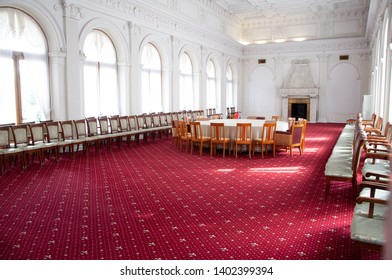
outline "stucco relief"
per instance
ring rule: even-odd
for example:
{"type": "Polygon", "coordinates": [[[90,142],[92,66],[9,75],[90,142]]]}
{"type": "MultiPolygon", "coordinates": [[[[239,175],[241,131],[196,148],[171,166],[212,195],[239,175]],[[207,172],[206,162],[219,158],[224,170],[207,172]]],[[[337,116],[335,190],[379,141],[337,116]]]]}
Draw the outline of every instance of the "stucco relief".
{"type": "Polygon", "coordinates": [[[303,98],[310,99],[309,122],[316,122],[317,112],[319,89],[315,86],[310,69],[309,64],[309,60],[305,59],[298,59],[292,61],[292,65],[288,76],[284,84],[284,88],[280,89],[281,100],[282,116],[283,119],[287,119],[288,115],[288,98],[303,98]]]}

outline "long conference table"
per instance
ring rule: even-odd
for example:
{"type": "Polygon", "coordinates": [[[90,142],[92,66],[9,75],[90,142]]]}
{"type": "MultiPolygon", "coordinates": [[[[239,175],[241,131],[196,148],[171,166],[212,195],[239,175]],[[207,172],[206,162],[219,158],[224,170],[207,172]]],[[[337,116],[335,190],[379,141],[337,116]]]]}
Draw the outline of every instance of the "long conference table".
{"type": "MultiPolygon", "coordinates": [[[[236,131],[236,127],[237,123],[252,123],[252,138],[260,138],[261,136],[263,124],[267,121],[266,120],[246,119],[214,119],[212,120],[204,121],[200,121],[202,129],[203,136],[210,136],[210,123],[224,123],[225,127],[224,132],[226,137],[231,139],[231,150],[233,147],[236,131]]],[[[276,124],[277,124],[276,129],[278,131],[287,131],[289,126],[287,121],[277,121],[276,124]]]]}

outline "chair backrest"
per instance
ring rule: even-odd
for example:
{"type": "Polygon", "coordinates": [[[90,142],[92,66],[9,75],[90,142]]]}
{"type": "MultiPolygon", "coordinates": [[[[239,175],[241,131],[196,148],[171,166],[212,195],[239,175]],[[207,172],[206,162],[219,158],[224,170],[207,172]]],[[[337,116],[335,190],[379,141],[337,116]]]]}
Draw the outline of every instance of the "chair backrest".
{"type": "Polygon", "coordinates": [[[181,137],[185,137],[187,139],[191,138],[190,137],[188,133],[188,129],[186,121],[179,121],[180,126],[179,127],[180,135],[181,137]]]}
{"type": "Polygon", "coordinates": [[[166,126],[170,124],[168,123],[167,118],[167,114],[163,113],[159,114],[159,121],[162,126],[166,126]]]}
{"type": "Polygon", "coordinates": [[[109,122],[107,116],[100,116],[99,118],[100,130],[100,134],[105,135],[105,134],[109,134],[109,122]]]}
{"type": "Polygon", "coordinates": [[[59,122],[46,122],[45,125],[47,133],[47,141],[49,142],[54,141],[58,141],[60,140],[59,127],[59,122]]]}
{"type": "Polygon", "coordinates": [[[112,133],[117,133],[121,130],[120,129],[119,123],[118,116],[112,116],[108,118],[110,125],[111,130],[109,131],[112,133]]]}
{"type": "Polygon", "coordinates": [[[145,118],[144,115],[139,115],[137,116],[136,116],[138,128],[141,129],[146,128],[147,126],[145,122],[145,118]]]}
{"type": "Polygon", "coordinates": [[[89,117],[91,118],[86,118],[88,134],[88,136],[93,136],[98,134],[98,122],[97,118],[93,117],[89,117]]]}
{"type": "Polygon", "coordinates": [[[45,131],[43,123],[35,123],[33,124],[28,124],[28,127],[30,131],[31,143],[33,145],[37,144],[35,143],[40,143],[45,141],[44,131],[45,131]]]}
{"type": "Polygon", "coordinates": [[[179,125],[180,125],[178,120],[172,120],[172,136],[175,137],[180,137],[180,130],[179,125]]]}
{"type": "Polygon", "coordinates": [[[303,125],[302,134],[302,142],[305,138],[306,130],[308,121],[306,120],[308,119],[299,119],[298,123],[302,124],[303,125]]]}
{"type": "Polygon", "coordinates": [[[276,122],[265,122],[262,129],[262,137],[261,137],[263,141],[273,141],[275,138],[276,126],[276,122]]]}
{"type": "Polygon", "coordinates": [[[4,147],[5,148],[9,148],[10,146],[10,127],[8,126],[0,126],[0,148],[4,147]]]}
{"type": "Polygon", "coordinates": [[[251,123],[237,123],[236,128],[236,140],[245,141],[251,140],[252,138],[252,130],[251,123]]]}
{"type": "Polygon", "coordinates": [[[150,128],[154,126],[153,123],[153,119],[152,114],[148,114],[150,115],[144,115],[144,121],[147,128],[150,128]]]}
{"type": "Polygon", "coordinates": [[[74,138],[73,122],[72,120],[68,120],[66,121],[62,121],[60,122],[62,138],[65,140],[72,139],[74,138]]]}
{"type": "Polygon", "coordinates": [[[281,120],[280,116],[277,116],[275,115],[271,117],[271,120],[276,121],[280,121],[281,120]]]}
{"type": "Polygon", "coordinates": [[[86,120],[84,119],[80,119],[78,120],[74,120],[75,127],[76,131],[76,135],[77,139],[87,138],[87,129],[86,120]]]}
{"type": "Polygon", "coordinates": [[[177,112],[172,112],[171,115],[172,120],[180,120],[182,119],[179,119],[178,114],[177,112]]]}
{"type": "Polygon", "coordinates": [[[211,140],[216,142],[223,141],[224,137],[224,127],[225,129],[224,123],[210,123],[210,132],[211,140]]]}
{"type": "Polygon", "coordinates": [[[173,114],[171,113],[166,113],[166,125],[170,125],[172,122],[173,118],[173,114]]]}
{"type": "Polygon", "coordinates": [[[354,143],[353,148],[352,165],[353,177],[356,181],[357,171],[360,163],[361,153],[362,149],[365,143],[366,138],[366,134],[363,132],[362,130],[354,143]]]}
{"type": "Polygon", "coordinates": [[[380,130],[381,132],[383,123],[383,119],[382,117],[378,117],[376,122],[374,126],[375,128],[380,130]]]}
{"type": "Polygon", "coordinates": [[[128,116],[120,116],[119,119],[119,127],[120,131],[124,131],[123,132],[131,130],[130,129],[128,116]]]}
{"type": "Polygon", "coordinates": [[[160,119],[160,115],[158,114],[152,114],[151,117],[151,126],[156,127],[160,127],[161,125],[160,119]]]}
{"type": "Polygon", "coordinates": [[[24,125],[15,125],[11,126],[14,142],[15,147],[19,147],[17,146],[21,144],[27,145],[28,141],[28,138],[27,125],[23,124],[24,125]]]}
{"type": "Polygon", "coordinates": [[[128,117],[129,127],[131,131],[138,130],[143,128],[138,125],[138,118],[134,115],[128,117]]]}
{"type": "Polygon", "coordinates": [[[192,140],[198,140],[202,139],[202,131],[200,123],[200,122],[195,121],[197,122],[190,122],[190,124],[191,136],[192,140]]]}
{"type": "Polygon", "coordinates": [[[371,122],[372,122],[374,127],[375,123],[377,116],[375,113],[372,113],[371,122]]]}
{"type": "Polygon", "coordinates": [[[291,144],[293,145],[297,144],[301,144],[303,132],[303,124],[294,124],[291,129],[291,144]]]}

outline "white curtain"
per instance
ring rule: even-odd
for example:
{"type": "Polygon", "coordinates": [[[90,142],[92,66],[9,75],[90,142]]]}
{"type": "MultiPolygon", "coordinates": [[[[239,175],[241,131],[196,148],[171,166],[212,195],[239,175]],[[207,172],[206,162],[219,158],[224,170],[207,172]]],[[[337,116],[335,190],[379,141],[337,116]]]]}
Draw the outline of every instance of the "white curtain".
{"type": "Polygon", "coordinates": [[[0,78],[2,86],[0,91],[1,107],[5,106],[7,110],[1,110],[1,122],[15,122],[16,118],[15,87],[15,77],[14,60],[19,63],[20,71],[21,96],[22,106],[22,121],[40,121],[50,119],[51,107],[50,101],[48,63],[46,39],[41,29],[35,21],[26,14],[18,10],[10,8],[0,8],[0,45],[1,53],[0,78]],[[18,54],[18,56],[13,57],[13,54],[18,54]]]}
{"type": "Polygon", "coordinates": [[[217,106],[217,100],[216,77],[215,66],[211,59],[209,60],[207,64],[207,98],[206,102],[207,108],[216,108],[217,106]]]}
{"type": "Polygon", "coordinates": [[[12,51],[0,49],[0,102],[0,123],[14,123],[16,116],[15,95],[15,91],[14,70],[13,72],[14,66],[12,56],[12,51]]]}
{"type": "Polygon", "coordinates": [[[109,37],[101,31],[97,30],[94,30],[89,33],[84,44],[83,50],[86,55],[86,60],[84,66],[84,87],[85,109],[85,117],[107,115],[115,115],[119,114],[119,97],[118,86],[117,63],[115,48],[109,37]]]}
{"type": "Polygon", "coordinates": [[[118,93],[117,84],[117,72],[116,65],[112,64],[102,63],[100,69],[100,95],[101,111],[101,115],[114,115],[119,113],[118,93]]]}
{"type": "Polygon", "coordinates": [[[159,112],[163,110],[162,101],[162,84],[161,61],[160,54],[154,45],[149,43],[144,47],[141,58],[141,63],[143,66],[141,79],[142,87],[142,112],[145,113],[155,112],[159,112]]]}
{"type": "Polygon", "coordinates": [[[192,72],[193,72],[191,59],[187,53],[183,53],[181,56],[180,63],[180,108],[184,110],[190,110],[194,109],[194,103],[193,105],[194,96],[193,79],[192,72]]]}
{"type": "Polygon", "coordinates": [[[38,55],[25,52],[24,54],[24,58],[21,62],[20,72],[21,76],[22,98],[23,118],[32,121],[44,121],[50,119],[50,104],[48,63],[47,55],[43,54],[38,55]]]}
{"type": "Polygon", "coordinates": [[[227,78],[226,87],[226,103],[227,107],[235,107],[234,103],[233,88],[233,76],[231,66],[228,66],[226,73],[226,80],[227,78]]]}
{"type": "Polygon", "coordinates": [[[99,87],[98,62],[90,61],[85,61],[84,66],[84,84],[85,116],[88,117],[100,116],[99,102],[99,87]]]}

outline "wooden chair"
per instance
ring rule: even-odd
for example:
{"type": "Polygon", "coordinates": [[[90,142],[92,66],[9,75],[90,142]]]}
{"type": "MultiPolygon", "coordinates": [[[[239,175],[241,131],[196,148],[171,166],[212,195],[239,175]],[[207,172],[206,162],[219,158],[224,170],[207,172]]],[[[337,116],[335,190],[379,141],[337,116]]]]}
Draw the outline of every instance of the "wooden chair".
{"type": "Polygon", "coordinates": [[[244,145],[249,146],[248,148],[249,154],[249,158],[251,158],[252,134],[252,127],[251,123],[237,123],[236,128],[236,132],[234,141],[235,143],[235,154],[237,159],[238,149],[238,145],[244,145]]]}
{"type": "Polygon", "coordinates": [[[193,153],[193,148],[195,144],[198,144],[199,146],[200,156],[202,155],[203,145],[205,143],[206,143],[210,144],[211,140],[211,137],[209,136],[203,136],[202,129],[200,123],[201,122],[190,122],[191,140],[191,153],[193,153]]]}
{"type": "Polygon", "coordinates": [[[185,141],[185,151],[187,152],[189,142],[190,144],[191,142],[191,134],[192,133],[188,132],[188,127],[186,122],[184,121],[180,121],[180,127],[179,125],[180,131],[180,140],[179,144],[180,152],[185,141]]]}
{"type": "MultiPolygon", "coordinates": [[[[61,136],[64,143],[63,148],[68,147],[71,156],[74,156],[75,144],[77,148],[77,151],[80,144],[82,146],[85,140],[83,139],[77,139],[76,135],[75,134],[74,122],[71,120],[67,120],[65,121],[60,121],[61,132],[61,136]]],[[[64,148],[63,151],[64,153],[64,148]]]]}
{"type": "Polygon", "coordinates": [[[29,161],[30,155],[32,158],[32,162],[34,159],[35,154],[38,158],[40,163],[42,164],[42,158],[41,147],[37,145],[32,144],[31,141],[31,133],[28,132],[28,125],[24,124],[21,125],[12,125],[11,128],[13,136],[13,140],[15,145],[15,148],[21,148],[24,152],[23,154],[25,158],[24,160],[25,166],[26,168],[29,161]]]}
{"type": "Polygon", "coordinates": [[[172,141],[176,148],[179,147],[180,137],[181,139],[180,130],[179,124],[180,126],[180,121],[176,120],[172,120],[172,133],[171,131],[172,137],[172,141]]]}
{"type": "Polygon", "coordinates": [[[387,217],[387,205],[390,194],[389,186],[390,182],[382,183],[366,181],[368,182],[363,182],[358,186],[362,189],[359,195],[356,199],[356,203],[350,228],[351,234],[351,238],[355,243],[356,247],[354,259],[360,258],[361,249],[368,249],[377,251],[381,251],[386,239],[384,235],[385,229],[385,221],[387,217]]]}
{"type": "Polygon", "coordinates": [[[145,115],[138,115],[137,117],[136,115],[137,124],[140,131],[141,136],[142,135],[144,142],[147,142],[148,137],[150,134],[148,130],[148,125],[147,127],[146,119],[145,115]]]}
{"type": "Polygon", "coordinates": [[[302,137],[301,142],[301,146],[302,152],[303,152],[305,148],[305,144],[306,130],[308,121],[306,119],[300,118],[299,117],[298,122],[299,124],[303,124],[302,137]]]}
{"type": "Polygon", "coordinates": [[[377,120],[377,115],[374,113],[373,113],[370,120],[362,120],[361,122],[363,126],[368,127],[373,127],[375,126],[376,118],[377,120]]]}
{"type": "Polygon", "coordinates": [[[291,128],[291,132],[283,132],[277,131],[276,133],[275,140],[275,144],[276,148],[279,147],[284,147],[287,151],[289,148],[291,157],[293,155],[292,151],[296,146],[299,150],[301,156],[302,154],[302,145],[303,129],[304,125],[302,124],[294,124],[291,128]]]}
{"type": "Polygon", "coordinates": [[[89,138],[94,137],[94,138],[95,139],[90,142],[94,144],[96,151],[99,151],[101,143],[107,141],[108,137],[107,135],[103,135],[99,132],[101,131],[98,124],[99,124],[99,120],[97,118],[93,117],[89,118],[86,118],[87,130],[88,134],[87,135],[89,138]]]}
{"type": "Polygon", "coordinates": [[[280,121],[281,119],[281,117],[276,115],[273,115],[271,118],[272,121],[280,121]]]}
{"type": "Polygon", "coordinates": [[[12,147],[11,144],[11,135],[12,133],[11,128],[8,124],[7,126],[0,126],[0,154],[1,166],[1,170],[3,174],[6,172],[7,168],[7,164],[6,163],[8,159],[10,165],[11,167],[12,162],[16,164],[17,159],[19,158],[20,164],[22,169],[26,169],[25,163],[24,150],[21,148],[16,146],[12,147]]]}
{"type": "Polygon", "coordinates": [[[348,161],[348,158],[345,156],[341,158],[335,159],[334,161],[328,160],[325,171],[326,182],[325,195],[326,200],[330,189],[331,181],[336,181],[351,182],[353,193],[357,196],[357,173],[360,162],[360,159],[362,150],[366,136],[364,132],[363,132],[358,132],[358,135],[354,139],[353,147],[352,152],[351,161],[348,161]]]}
{"type": "Polygon", "coordinates": [[[130,129],[128,116],[119,116],[118,121],[118,128],[122,135],[121,136],[120,140],[123,141],[124,137],[128,146],[130,146],[131,139],[132,135],[131,129],[130,129]]]}
{"type": "Polygon", "coordinates": [[[165,135],[168,138],[171,133],[172,129],[172,126],[171,119],[169,123],[168,120],[168,114],[166,113],[160,113],[159,116],[159,122],[161,129],[161,133],[165,135]]]}
{"type": "Polygon", "coordinates": [[[121,133],[119,121],[119,116],[116,115],[108,117],[109,126],[110,128],[109,133],[109,137],[112,144],[115,141],[117,145],[117,147],[120,147],[122,139],[124,134],[121,133]]]}
{"type": "Polygon", "coordinates": [[[103,139],[100,144],[106,144],[106,146],[110,149],[112,141],[112,139],[110,136],[110,124],[107,116],[101,116],[98,118],[99,126],[99,134],[103,139]]]}
{"type": "Polygon", "coordinates": [[[364,130],[365,130],[366,133],[371,134],[380,134],[382,133],[383,119],[383,118],[379,116],[376,121],[374,125],[375,126],[365,126],[364,130]]]}
{"type": "Polygon", "coordinates": [[[77,143],[76,150],[78,153],[80,145],[82,146],[83,150],[83,154],[85,154],[88,152],[88,148],[92,145],[94,144],[96,145],[97,138],[93,136],[92,137],[88,137],[87,127],[86,120],[84,119],[80,119],[76,120],[73,120],[75,127],[76,135],[76,139],[80,140],[82,142],[77,143]]]}
{"type": "Polygon", "coordinates": [[[272,146],[273,157],[275,158],[275,142],[276,122],[265,122],[262,128],[261,134],[261,138],[254,138],[252,141],[252,146],[253,154],[254,156],[255,147],[260,144],[261,150],[261,156],[263,159],[264,153],[264,147],[267,155],[268,151],[268,146],[272,146]]]}
{"type": "Polygon", "coordinates": [[[64,153],[66,148],[67,148],[71,155],[71,150],[73,146],[72,141],[71,139],[64,139],[62,138],[62,134],[60,130],[60,124],[57,120],[52,122],[46,122],[45,125],[47,133],[47,139],[48,143],[55,143],[56,145],[56,160],[59,161],[60,154],[61,148],[63,149],[63,153],[64,153]]]}
{"type": "Polygon", "coordinates": [[[132,133],[132,135],[137,144],[139,144],[140,135],[140,131],[142,128],[138,126],[138,124],[137,117],[134,115],[130,115],[132,116],[128,116],[128,118],[129,128],[132,133]]]}
{"type": "Polygon", "coordinates": [[[49,158],[50,152],[52,152],[57,162],[58,160],[58,154],[57,143],[48,141],[48,137],[46,132],[45,134],[46,128],[46,127],[44,123],[35,123],[33,124],[28,124],[29,129],[30,131],[31,139],[30,141],[31,145],[38,145],[40,148],[40,152],[39,156],[41,157],[40,162],[42,164],[44,163],[45,155],[49,158]]]}
{"type": "Polygon", "coordinates": [[[223,147],[223,157],[225,157],[225,151],[227,146],[229,156],[230,154],[230,145],[231,141],[230,138],[225,137],[225,128],[224,123],[210,123],[210,135],[211,139],[210,148],[210,156],[212,156],[214,150],[214,154],[216,154],[216,149],[218,144],[222,145],[223,147]]]}

